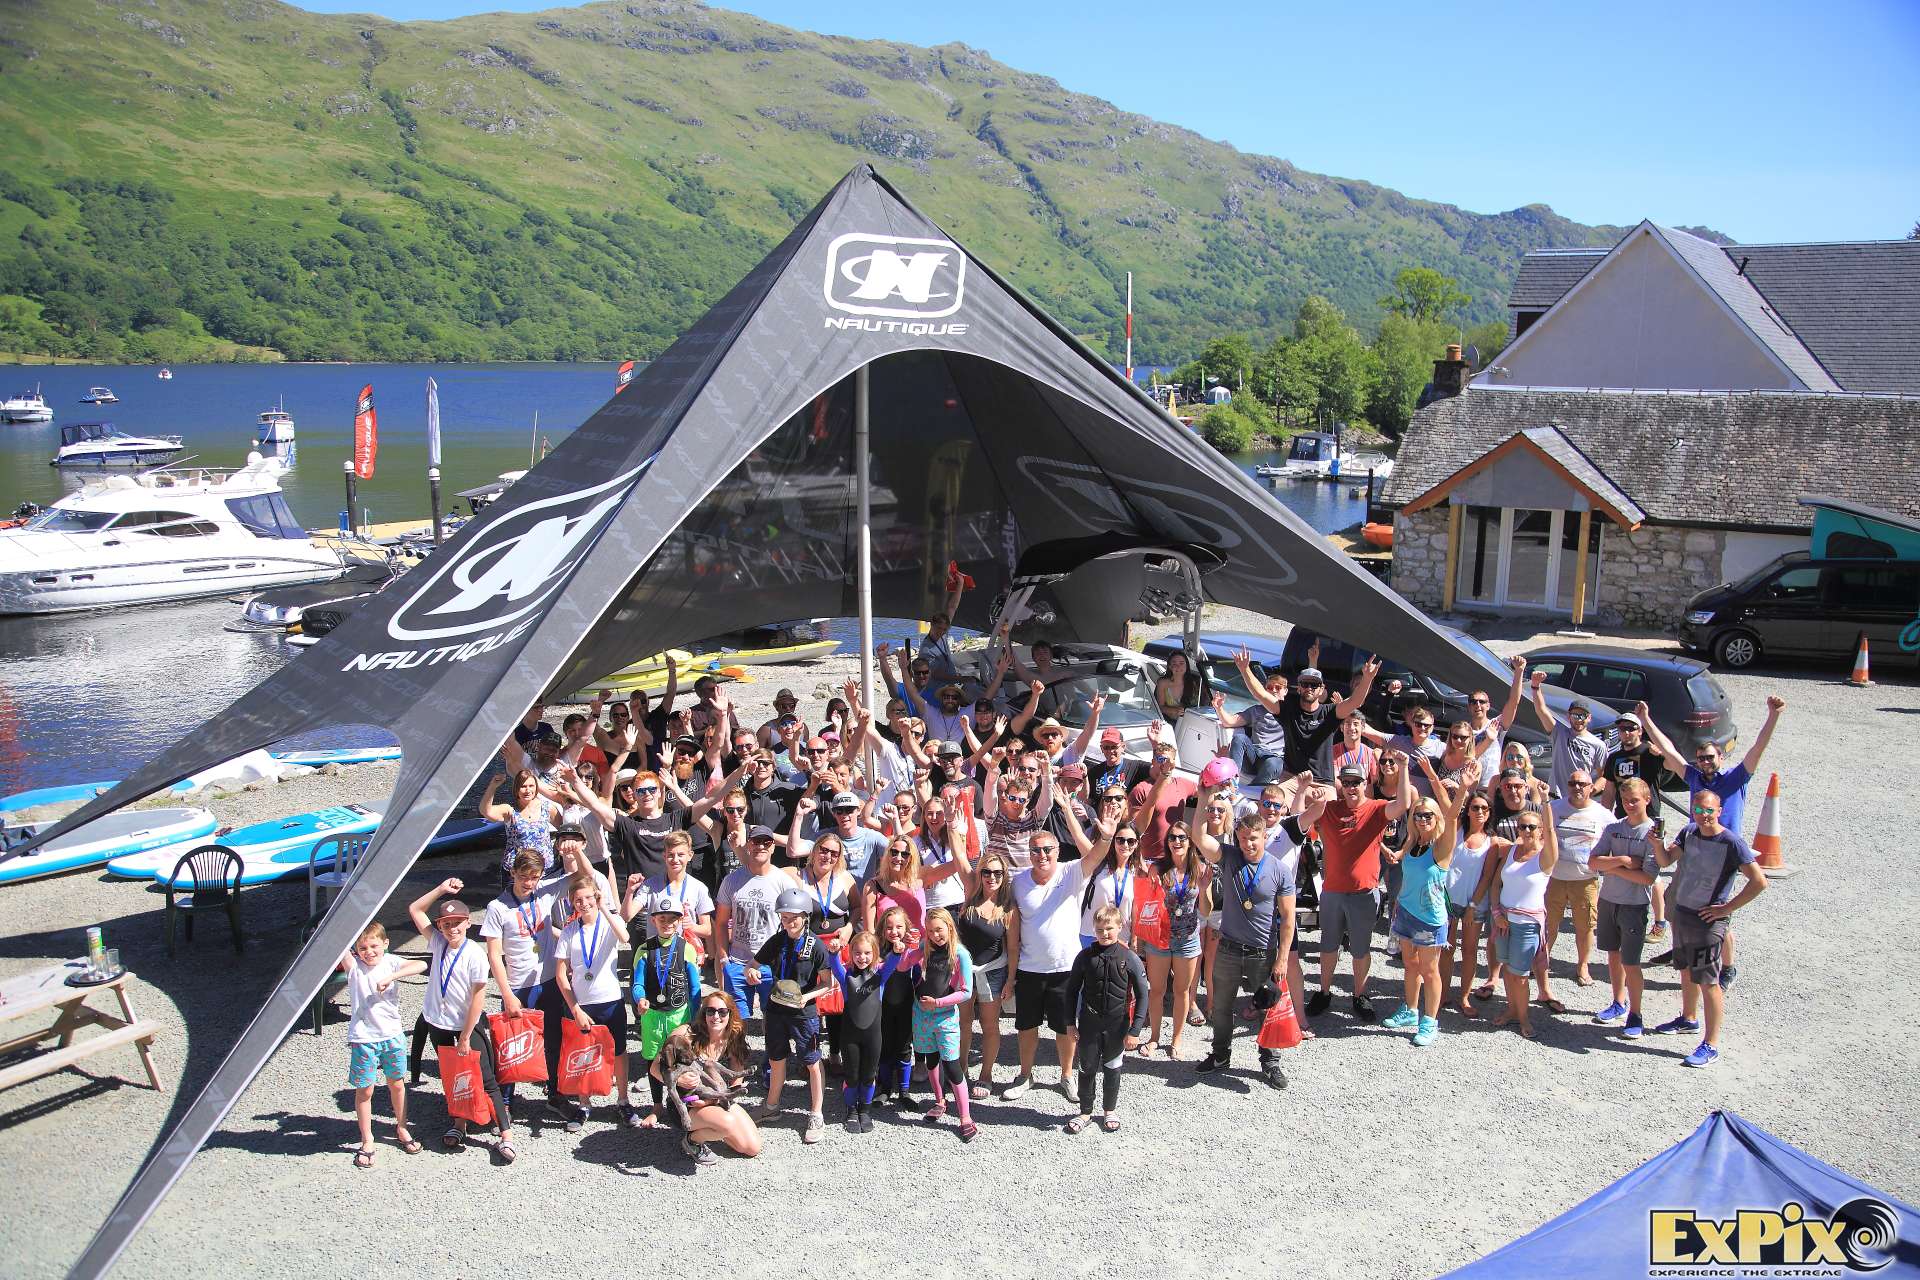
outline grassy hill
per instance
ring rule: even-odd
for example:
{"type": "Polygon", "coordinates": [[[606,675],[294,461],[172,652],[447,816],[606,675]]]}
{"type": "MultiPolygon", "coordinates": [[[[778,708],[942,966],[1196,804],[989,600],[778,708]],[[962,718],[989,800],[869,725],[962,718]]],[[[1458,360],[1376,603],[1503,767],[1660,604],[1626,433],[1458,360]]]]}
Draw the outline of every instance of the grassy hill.
{"type": "Polygon", "coordinates": [[[587,358],[654,354],[754,263],[855,162],[872,161],[925,210],[1098,348],[1119,354],[1124,272],[1136,273],[1136,361],[1178,361],[1221,330],[1276,331],[1316,292],[1364,322],[1400,267],[1425,264],[1457,277],[1474,299],[1468,320],[1498,317],[1520,253],[1536,247],[1610,242],[1616,231],[1574,224],[1541,205],[1485,216],[1245,153],[1014,69],[962,44],[928,48],[805,33],[700,4],[655,0],[404,24],[363,16],[314,15],[270,0],[12,0],[0,8],[0,349],[103,358],[587,358]]]}

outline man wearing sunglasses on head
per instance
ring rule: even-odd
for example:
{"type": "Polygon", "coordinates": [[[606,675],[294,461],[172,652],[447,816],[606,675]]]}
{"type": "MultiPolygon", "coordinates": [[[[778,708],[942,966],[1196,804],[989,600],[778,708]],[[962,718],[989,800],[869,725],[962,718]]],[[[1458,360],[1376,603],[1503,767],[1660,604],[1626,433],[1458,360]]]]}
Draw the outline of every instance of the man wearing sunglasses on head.
{"type": "Polygon", "coordinates": [[[1223,727],[1245,727],[1246,733],[1234,735],[1235,759],[1244,773],[1251,770],[1256,782],[1264,784],[1310,769],[1316,753],[1338,732],[1341,719],[1364,706],[1382,662],[1369,656],[1352,691],[1345,697],[1328,702],[1326,680],[1317,666],[1318,642],[1308,650],[1308,664],[1287,687],[1284,677],[1272,676],[1265,683],[1255,680],[1250,654],[1244,647],[1233,656],[1242,681],[1257,703],[1242,716],[1226,714],[1219,695],[1215,699],[1216,713],[1223,727]]]}
{"type": "Polygon", "coordinates": [[[1767,889],[1767,880],[1748,845],[1734,830],[1722,824],[1723,800],[1716,792],[1704,788],[1691,793],[1691,823],[1680,832],[1673,843],[1656,849],[1660,866],[1675,868],[1669,902],[1673,939],[1672,964],[1683,973],[1683,1014],[1653,1029],[1657,1035],[1703,1031],[1699,1018],[1703,1002],[1705,1022],[1701,1043],[1683,1060],[1686,1066],[1704,1068],[1718,1060],[1726,997],[1721,979],[1722,950],[1729,933],[1731,916],[1767,889]]]}

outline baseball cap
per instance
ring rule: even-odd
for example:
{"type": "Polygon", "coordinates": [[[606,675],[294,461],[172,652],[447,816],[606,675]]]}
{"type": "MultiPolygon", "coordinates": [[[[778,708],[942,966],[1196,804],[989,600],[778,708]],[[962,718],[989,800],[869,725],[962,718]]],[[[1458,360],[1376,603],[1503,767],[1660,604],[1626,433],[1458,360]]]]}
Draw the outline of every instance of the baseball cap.
{"type": "Polygon", "coordinates": [[[1569,714],[1578,713],[1582,713],[1591,714],[1591,709],[1588,703],[1584,700],[1576,699],[1568,707],[1569,714]]]}
{"type": "Polygon", "coordinates": [[[1616,717],[1616,724],[1622,727],[1629,725],[1638,728],[1644,727],[1635,713],[1623,712],[1616,717]]]}
{"type": "Polygon", "coordinates": [[[655,916],[664,915],[678,917],[684,915],[684,907],[668,892],[659,892],[654,895],[649,905],[648,914],[655,916]]]}
{"type": "Polygon", "coordinates": [[[674,744],[676,748],[685,747],[699,748],[701,744],[699,739],[690,734],[683,734],[676,738],[674,744]]]}
{"type": "Polygon", "coordinates": [[[780,727],[785,727],[800,724],[798,717],[792,714],[787,714],[780,717],[777,722],[780,727]]]}
{"type": "Polygon", "coordinates": [[[860,799],[851,792],[838,792],[831,798],[829,806],[833,811],[857,811],[860,807],[860,799]]]}
{"type": "Polygon", "coordinates": [[[942,740],[939,744],[937,753],[939,757],[944,758],[960,757],[965,754],[960,742],[949,740],[942,740]]]}
{"type": "Polygon", "coordinates": [[[1338,777],[1343,780],[1353,780],[1364,781],[1366,776],[1365,771],[1360,765],[1351,762],[1342,765],[1338,771],[1338,777]]]}
{"type": "Polygon", "coordinates": [[[1108,727],[1102,731],[1100,740],[1103,744],[1111,742],[1124,743],[1125,737],[1123,731],[1116,727],[1108,727]]]}
{"type": "Polygon", "coordinates": [[[1058,777],[1069,779],[1084,779],[1087,775],[1085,766],[1077,762],[1073,762],[1061,767],[1057,772],[1058,777]]]}
{"type": "Polygon", "coordinates": [[[460,899],[452,897],[444,897],[433,902],[430,914],[433,922],[437,923],[443,920],[453,918],[467,919],[470,915],[469,909],[460,899]]]}
{"type": "Polygon", "coordinates": [[[584,829],[576,825],[565,825],[554,830],[552,839],[557,840],[570,837],[586,841],[584,829]]]}
{"type": "Polygon", "coordinates": [[[773,840],[777,834],[770,828],[763,824],[754,826],[747,832],[749,840],[773,840]]]}
{"type": "Polygon", "coordinates": [[[1313,667],[1307,667],[1300,671],[1296,679],[1296,683],[1311,683],[1316,682],[1324,684],[1325,682],[1323,674],[1320,669],[1313,667]]]}

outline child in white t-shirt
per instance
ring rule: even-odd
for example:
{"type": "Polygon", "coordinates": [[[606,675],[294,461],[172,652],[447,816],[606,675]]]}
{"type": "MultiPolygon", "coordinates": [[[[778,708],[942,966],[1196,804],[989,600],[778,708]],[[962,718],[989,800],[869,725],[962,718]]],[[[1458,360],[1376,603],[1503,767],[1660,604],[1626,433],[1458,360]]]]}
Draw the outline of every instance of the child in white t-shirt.
{"type": "Polygon", "coordinates": [[[347,972],[350,1007],[349,1043],[349,1086],[355,1090],[355,1107],[361,1142],[353,1162],[357,1168],[372,1168],[374,1153],[372,1100],[376,1085],[383,1077],[388,1086],[395,1114],[395,1141],[406,1154],[418,1154],[422,1145],[413,1138],[406,1124],[404,1051],[397,980],[426,972],[427,966],[418,960],[399,960],[387,953],[388,940],[384,926],[374,921],[361,933],[350,956],[342,959],[340,967],[347,972]]]}

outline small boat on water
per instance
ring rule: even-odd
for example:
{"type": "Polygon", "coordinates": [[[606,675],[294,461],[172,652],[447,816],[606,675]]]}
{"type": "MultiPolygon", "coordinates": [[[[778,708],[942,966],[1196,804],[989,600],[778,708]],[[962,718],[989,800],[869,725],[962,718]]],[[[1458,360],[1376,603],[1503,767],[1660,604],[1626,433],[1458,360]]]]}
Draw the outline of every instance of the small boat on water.
{"type": "Polygon", "coordinates": [[[22,391],[0,402],[0,422],[13,423],[33,423],[50,422],[54,415],[46,403],[37,384],[31,391],[22,391]]]}
{"type": "Polygon", "coordinates": [[[90,387],[87,393],[80,398],[80,404],[110,404],[119,402],[119,397],[109,388],[102,386],[90,387]]]}
{"type": "Polygon", "coordinates": [[[182,450],[181,436],[136,436],[123,433],[112,422],[90,422],[61,427],[61,444],[51,464],[59,467],[96,468],[123,466],[146,466],[167,462],[182,450]]]}
{"type": "Polygon", "coordinates": [[[340,577],[329,582],[277,588],[257,593],[246,600],[240,620],[227,624],[226,630],[245,631],[284,630],[300,622],[308,609],[376,592],[395,575],[396,567],[387,560],[355,565],[340,577]]]}
{"type": "Polygon", "coordinates": [[[162,367],[158,372],[157,378],[163,381],[170,380],[174,377],[169,368],[162,367]]]}
{"type": "Polygon", "coordinates": [[[16,528],[0,530],[0,614],[48,613],[189,599],[337,578],[346,567],[336,552],[313,542],[287,505],[279,481],[285,465],[252,453],[246,466],[235,470],[166,469],[97,478],[16,528]]]}
{"type": "Polygon", "coordinates": [[[1367,522],[1361,526],[1361,538],[1368,546],[1378,549],[1391,549],[1393,545],[1393,526],[1389,523],[1367,522]]]}
{"type": "Polygon", "coordinates": [[[283,399],[275,408],[263,411],[258,418],[255,446],[281,445],[291,443],[295,440],[295,424],[292,416],[285,411],[283,399]]]}
{"type": "Polygon", "coordinates": [[[1393,474],[1394,464],[1393,459],[1378,451],[1364,451],[1342,459],[1339,475],[1340,480],[1348,484],[1364,485],[1370,471],[1376,482],[1383,482],[1393,474]]]}

